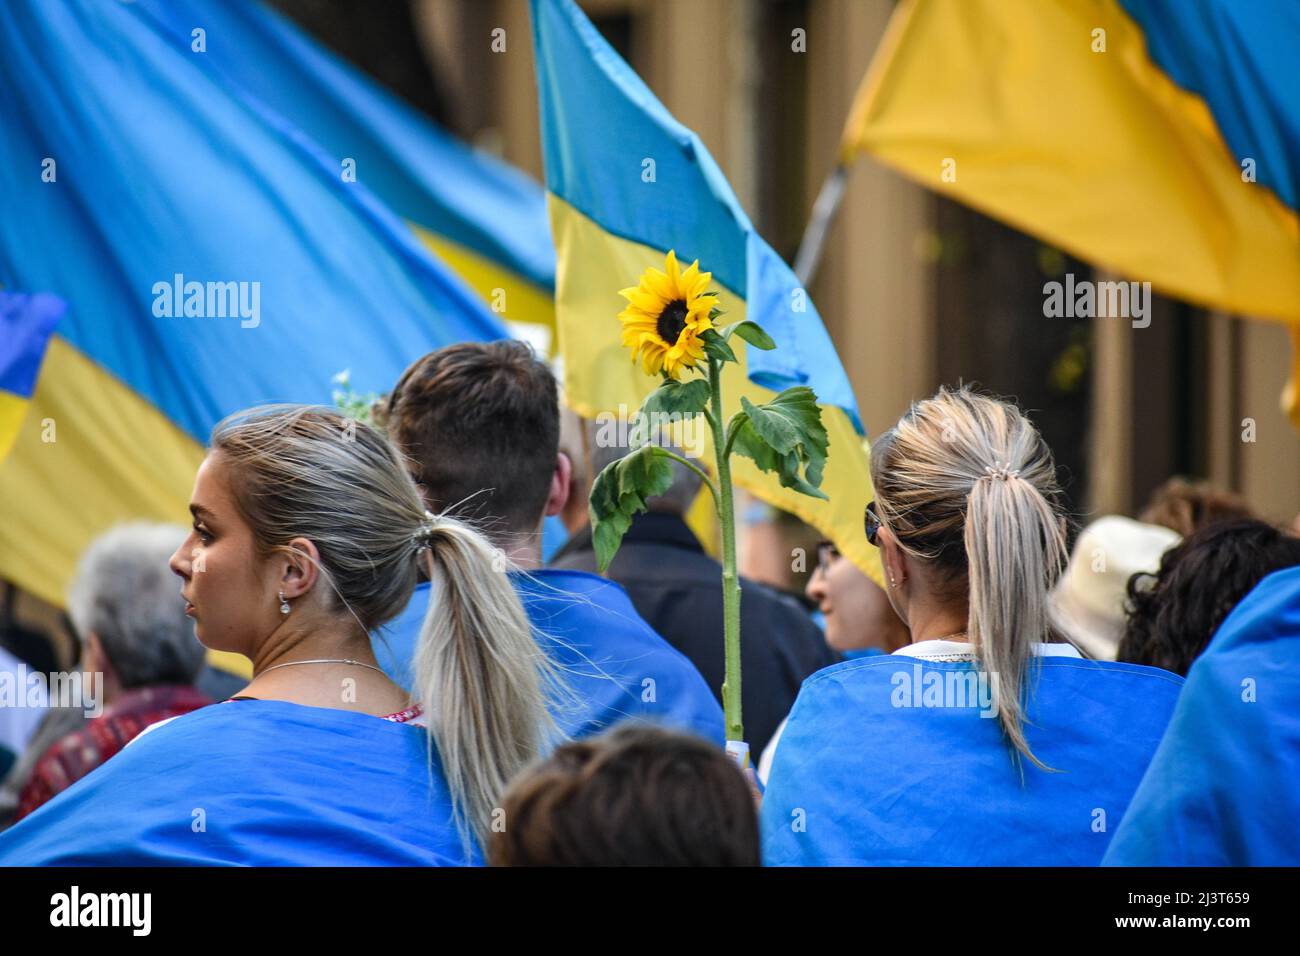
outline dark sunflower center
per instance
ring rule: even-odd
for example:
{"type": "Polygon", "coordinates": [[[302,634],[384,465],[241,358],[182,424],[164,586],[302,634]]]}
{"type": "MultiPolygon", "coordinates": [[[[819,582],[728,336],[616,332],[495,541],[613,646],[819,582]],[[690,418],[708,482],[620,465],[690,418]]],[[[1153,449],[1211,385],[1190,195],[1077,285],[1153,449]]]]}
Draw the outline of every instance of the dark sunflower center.
{"type": "Polygon", "coordinates": [[[686,303],[681,300],[674,300],[664,308],[657,320],[657,330],[661,338],[669,344],[675,343],[685,327],[688,310],[686,303]]]}

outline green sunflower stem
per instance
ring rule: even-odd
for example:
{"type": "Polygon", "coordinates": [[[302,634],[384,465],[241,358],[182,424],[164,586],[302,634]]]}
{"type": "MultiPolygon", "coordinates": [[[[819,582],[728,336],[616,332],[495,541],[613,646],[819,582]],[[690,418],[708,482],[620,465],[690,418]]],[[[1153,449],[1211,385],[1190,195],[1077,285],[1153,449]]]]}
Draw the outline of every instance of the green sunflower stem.
{"type": "Polygon", "coordinates": [[[734,494],[731,479],[729,456],[725,454],[724,415],[721,388],[722,363],[710,358],[709,369],[712,413],[709,417],[715,451],[718,492],[718,511],[722,531],[725,674],[722,692],[727,741],[744,741],[741,699],[740,610],[741,591],[737,569],[735,535],[734,494]]]}

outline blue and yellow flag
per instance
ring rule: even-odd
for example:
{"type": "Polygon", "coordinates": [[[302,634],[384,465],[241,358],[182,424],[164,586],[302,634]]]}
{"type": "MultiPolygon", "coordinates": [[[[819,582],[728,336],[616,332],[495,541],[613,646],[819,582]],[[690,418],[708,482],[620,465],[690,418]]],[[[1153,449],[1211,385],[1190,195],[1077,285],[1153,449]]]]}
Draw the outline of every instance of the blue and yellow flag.
{"type": "Polygon", "coordinates": [[[583,416],[636,408],[659,381],[644,374],[621,345],[619,289],[634,285],[648,266],[661,266],[669,249],[685,264],[698,258],[702,271],[711,271],[728,324],[749,317],[760,323],[778,345],[773,352],[745,348],[739,365],[728,365],[724,388],[728,402],[737,409],[742,395],[759,404],[790,385],[812,386],[820,402],[831,445],[822,487],[830,501],[815,500],[787,488],[742,457],[733,462],[735,482],[772,504],[792,512],[834,540],[842,552],[879,581],[879,559],[862,534],[862,510],[872,496],[865,442],[851,386],[818,313],[791,270],[757,233],[699,136],[676,121],[571,0],[531,0],[541,111],[542,138],[552,230],[557,250],[556,317],[568,402],[583,416]]]}
{"type": "Polygon", "coordinates": [[[227,85],[280,116],[331,156],[338,170],[361,183],[412,226],[425,243],[483,297],[503,320],[544,327],[552,339],[555,255],[547,221],[543,189],[530,178],[489,155],[472,150],[322,46],[281,15],[254,0],[137,0],[140,6],[172,33],[181,49],[191,49],[196,26],[204,29],[203,65],[219,74],[227,85]]]}
{"type": "Polygon", "coordinates": [[[805,680],[778,746],[760,812],[764,864],[777,866],[1097,866],[1162,738],[1184,682],[1178,675],[1144,666],[1058,657],[1037,657],[1030,665],[1032,692],[1026,695],[1025,735],[1033,753],[1055,772],[1044,771],[1023,760],[1018,771],[993,707],[994,682],[971,663],[925,661],[895,653],[850,661],[823,670],[805,680]]]}
{"type": "MultiPolygon", "coordinates": [[[[919,182],[1130,279],[1149,281],[1160,291],[1210,307],[1257,317],[1300,323],[1300,82],[1300,6],[1289,0],[1200,0],[1186,3],[1158,0],[905,0],[899,5],[858,93],[845,133],[841,163],[863,150],[919,182]]],[[[1300,426],[1300,394],[1286,400],[1293,420],[1300,426]]]]}
{"type": "Polygon", "coordinates": [[[1300,866],[1300,719],[1300,567],[1270,574],[1241,601],[1219,628],[1205,653],[1193,663],[1166,733],[1103,862],[1123,866],[1300,866]]]}
{"type": "Polygon", "coordinates": [[[365,185],[342,179],[338,162],[287,119],[243,96],[188,45],[182,46],[140,4],[17,0],[0,9],[0,286],[48,291],[68,301],[13,451],[0,467],[0,574],[51,603],[60,603],[77,556],[94,535],[123,519],[183,520],[196,467],[213,424],[233,411],[267,401],[331,402],[333,376],[347,366],[358,391],[385,391],[415,357],[449,342],[503,338],[506,330],[477,294],[431,255],[406,224],[365,185]]]}
{"type": "Polygon", "coordinates": [[[32,295],[0,291],[0,463],[4,460],[17,437],[34,389],[42,361],[55,326],[66,310],[66,303],[53,296],[40,294],[32,295]]]}
{"type": "Polygon", "coordinates": [[[267,700],[243,700],[211,705],[167,722],[142,736],[0,836],[0,866],[169,866],[178,865],[309,866],[451,866],[479,864],[482,856],[471,840],[467,849],[455,825],[448,786],[423,729],[359,713],[267,700]]]}

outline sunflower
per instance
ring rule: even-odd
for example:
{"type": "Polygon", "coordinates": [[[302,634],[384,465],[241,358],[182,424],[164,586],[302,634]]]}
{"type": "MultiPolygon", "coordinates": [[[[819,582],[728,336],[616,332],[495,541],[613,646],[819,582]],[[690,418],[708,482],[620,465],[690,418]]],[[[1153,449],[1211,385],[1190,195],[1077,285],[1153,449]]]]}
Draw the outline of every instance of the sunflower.
{"type": "Polygon", "coordinates": [[[638,286],[619,291],[631,303],[618,317],[623,325],[622,344],[632,351],[634,361],[639,357],[643,369],[649,376],[660,372],[679,382],[685,371],[695,368],[706,355],[702,338],[705,332],[714,329],[711,314],[716,304],[716,295],[706,292],[711,280],[711,273],[699,272],[698,259],[682,272],[674,252],[670,250],[666,257],[666,273],[651,267],[642,275],[638,286]]]}

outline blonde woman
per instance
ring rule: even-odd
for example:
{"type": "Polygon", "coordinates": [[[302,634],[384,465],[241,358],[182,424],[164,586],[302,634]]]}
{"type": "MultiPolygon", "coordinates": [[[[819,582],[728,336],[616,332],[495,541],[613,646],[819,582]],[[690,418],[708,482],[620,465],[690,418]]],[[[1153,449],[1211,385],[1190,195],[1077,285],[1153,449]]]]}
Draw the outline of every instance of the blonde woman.
{"type": "Polygon", "coordinates": [[[155,727],[113,759],[0,838],[0,864],[476,864],[508,778],[547,749],[555,732],[547,704],[556,683],[496,552],[478,533],[452,519],[429,515],[403,462],[381,434],[326,409],[269,406],[239,414],[217,425],[190,500],[193,530],[170,560],[200,641],[209,648],[241,654],[253,661],[253,679],[237,697],[155,727]],[[413,700],[378,668],[367,634],[403,610],[423,570],[437,595],[422,626],[415,664],[417,699],[413,700]]]}
{"type": "Polygon", "coordinates": [[[918,403],[871,448],[874,500],[867,505],[865,534],[881,551],[888,600],[909,631],[912,643],[892,653],[838,664],[806,680],[775,755],[762,810],[763,859],[773,865],[1094,865],[1099,862],[1170,717],[1182,679],[1154,668],[1087,660],[1053,631],[1047,597],[1067,554],[1054,462],[1040,435],[1016,407],[962,387],[918,403]]]}

